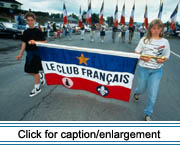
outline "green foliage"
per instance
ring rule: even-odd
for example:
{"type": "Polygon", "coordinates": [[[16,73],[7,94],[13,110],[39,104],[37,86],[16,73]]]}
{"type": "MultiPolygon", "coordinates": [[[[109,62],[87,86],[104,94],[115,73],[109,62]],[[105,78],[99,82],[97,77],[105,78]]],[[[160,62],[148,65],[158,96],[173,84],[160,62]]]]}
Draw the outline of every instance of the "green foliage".
{"type": "Polygon", "coordinates": [[[113,26],[113,17],[111,16],[109,17],[107,17],[107,21],[106,21],[109,26],[113,26]]]}

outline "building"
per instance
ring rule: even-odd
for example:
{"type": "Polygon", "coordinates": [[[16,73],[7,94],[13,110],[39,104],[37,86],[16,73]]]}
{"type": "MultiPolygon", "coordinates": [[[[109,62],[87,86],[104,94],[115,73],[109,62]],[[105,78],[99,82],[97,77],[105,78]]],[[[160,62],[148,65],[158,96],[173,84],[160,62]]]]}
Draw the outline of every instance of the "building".
{"type": "Polygon", "coordinates": [[[22,4],[19,2],[15,0],[0,0],[0,8],[5,8],[12,9],[21,10],[21,8],[22,4]]]}

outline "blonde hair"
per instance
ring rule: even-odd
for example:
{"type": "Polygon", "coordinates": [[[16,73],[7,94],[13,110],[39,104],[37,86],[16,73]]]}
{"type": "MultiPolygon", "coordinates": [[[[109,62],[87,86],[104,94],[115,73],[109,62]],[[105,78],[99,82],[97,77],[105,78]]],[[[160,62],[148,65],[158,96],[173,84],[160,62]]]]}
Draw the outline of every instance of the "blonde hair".
{"type": "Polygon", "coordinates": [[[164,29],[164,25],[162,21],[159,19],[154,19],[150,24],[148,30],[148,31],[145,37],[144,42],[145,43],[151,42],[150,41],[152,37],[152,35],[151,30],[154,25],[158,25],[158,27],[162,28],[161,33],[159,35],[160,38],[164,37],[163,36],[164,29]]]}

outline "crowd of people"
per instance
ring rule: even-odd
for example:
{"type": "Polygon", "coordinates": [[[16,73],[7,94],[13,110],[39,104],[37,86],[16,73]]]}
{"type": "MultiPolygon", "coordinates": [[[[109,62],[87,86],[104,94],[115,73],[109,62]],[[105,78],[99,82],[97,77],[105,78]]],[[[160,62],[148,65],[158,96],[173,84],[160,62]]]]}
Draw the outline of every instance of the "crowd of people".
{"type": "MultiPolygon", "coordinates": [[[[86,39],[84,37],[86,30],[85,31],[85,26],[83,23],[81,27],[77,27],[77,30],[76,27],[72,24],[71,20],[67,25],[62,24],[59,26],[57,26],[55,22],[52,24],[48,23],[46,33],[47,31],[47,36],[48,38],[53,37],[54,39],[58,38],[62,38],[68,36],[69,36],[69,40],[72,40],[73,33],[77,33],[80,35],[80,39],[82,40],[86,39]]],[[[131,45],[135,30],[139,32],[140,36],[140,39],[144,36],[147,31],[147,30],[144,25],[143,23],[137,30],[134,24],[132,27],[127,27],[126,25],[122,25],[118,28],[119,27],[112,27],[112,42],[115,43],[116,38],[121,38],[123,43],[127,42],[126,41],[125,39],[126,37],[126,33],[128,30],[129,34],[129,38],[128,43],[131,45]]],[[[98,31],[100,32],[100,42],[104,43],[106,34],[107,29],[108,30],[106,26],[98,26],[98,29],[97,28],[97,27],[94,23],[90,25],[90,37],[89,37],[91,42],[94,42],[95,34],[98,31]]]]}

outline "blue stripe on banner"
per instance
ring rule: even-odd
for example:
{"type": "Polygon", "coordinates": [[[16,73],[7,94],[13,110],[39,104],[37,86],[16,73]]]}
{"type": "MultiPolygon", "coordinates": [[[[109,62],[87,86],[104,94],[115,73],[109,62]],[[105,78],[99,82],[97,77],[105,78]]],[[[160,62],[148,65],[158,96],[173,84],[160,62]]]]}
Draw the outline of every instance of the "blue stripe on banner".
{"type": "Polygon", "coordinates": [[[41,59],[44,61],[52,61],[65,64],[73,64],[80,65],[82,66],[95,68],[107,71],[118,72],[126,72],[134,74],[136,66],[138,60],[137,58],[123,57],[111,55],[107,55],[103,54],[93,53],[78,51],[69,50],[63,49],[59,49],[47,47],[43,47],[39,46],[38,48],[39,48],[41,59]],[[88,58],[87,63],[87,65],[83,63],[81,65],[78,58],[79,56],[80,58],[81,54],[83,54],[85,58],[88,58]]]}

